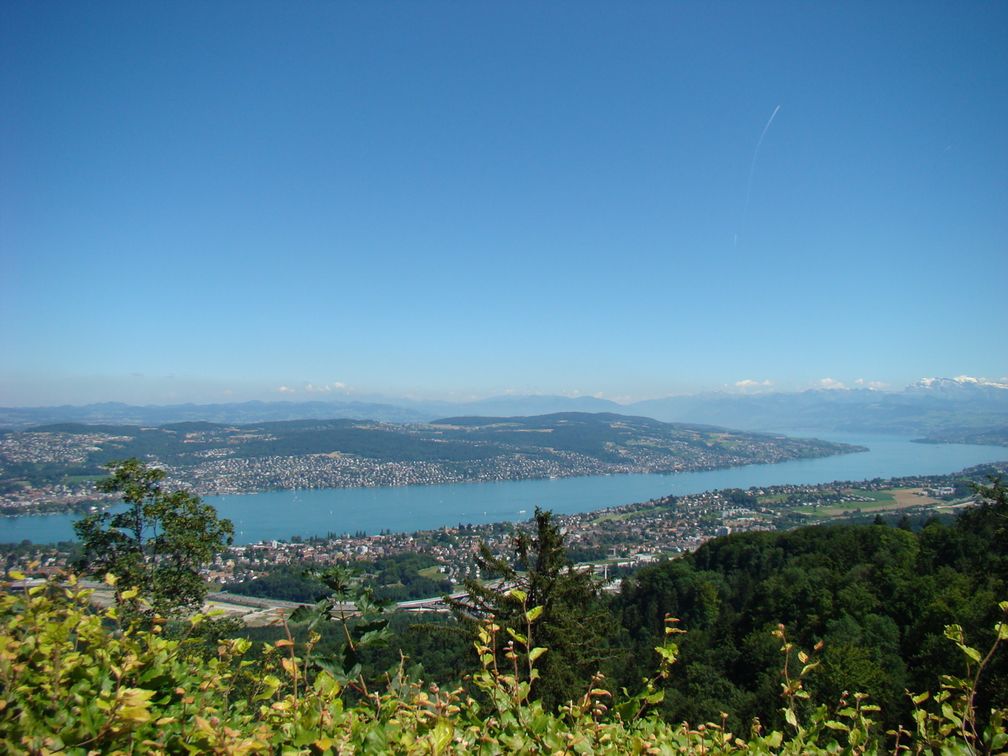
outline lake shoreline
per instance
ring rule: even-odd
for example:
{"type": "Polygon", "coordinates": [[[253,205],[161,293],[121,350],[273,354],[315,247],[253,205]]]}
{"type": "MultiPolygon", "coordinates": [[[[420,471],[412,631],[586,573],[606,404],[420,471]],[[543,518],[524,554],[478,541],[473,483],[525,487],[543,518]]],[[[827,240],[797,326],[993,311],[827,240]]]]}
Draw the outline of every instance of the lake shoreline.
{"type": "MultiPolygon", "coordinates": [[[[664,475],[669,476],[691,473],[714,472],[749,467],[755,465],[779,465],[798,461],[819,459],[869,451],[867,447],[843,443],[841,449],[824,450],[820,453],[782,459],[775,462],[761,462],[755,461],[729,465],[695,465],[676,470],[617,470],[600,473],[565,472],[561,471],[553,475],[530,475],[526,477],[502,478],[477,477],[449,482],[419,482],[387,484],[374,484],[307,487],[280,487],[243,490],[202,490],[197,487],[182,485],[177,487],[194,492],[203,499],[219,497],[252,496],[271,493],[316,491],[392,489],[449,485],[470,485],[579,478],[590,478],[602,476],[664,475]]],[[[75,508],[71,505],[63,509],[52,509],[52,504],[42,503],[24,507],[24,511],[10,512],[0,512],[0,518],[13,518],[52,515],[87,515],[90,509],[75,508]]],[[[83,506],[100,511],[110,509],[116,505],[99,500],[87,500],[83,506]]]]}
{"type": "MultiPolygon", "coordinates": [[[[828,440],[866,447],[868,451],[684,473],[634,473],[511,481],[476,482],[371,488],[293,489],[204,497],[222,516],[233,520],[236,544],[349,532],[412,532],[449,526],[523,520],[538,506],[562,514],[591,511],[674,495],[767,485],[812,484],[953,473],[979,464],[1008,460],[1008,449],[998,446],[916,444],[906,437],[875,437],[847,434],[828,440]]],[[[19,542],[26,539],[41,544],[74,539],[71,515],[10,516],[0,519],[0,542],[19,542]]]]}

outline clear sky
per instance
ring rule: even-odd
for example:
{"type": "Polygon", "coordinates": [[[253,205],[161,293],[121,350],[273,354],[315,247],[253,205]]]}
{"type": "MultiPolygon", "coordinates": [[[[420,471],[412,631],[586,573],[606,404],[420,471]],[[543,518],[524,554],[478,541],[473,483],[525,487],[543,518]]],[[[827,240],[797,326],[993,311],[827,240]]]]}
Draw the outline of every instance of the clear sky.
{"type": "Polygon", "coordinates": [[[506,392],[581,393],[624,399],[724,388],[745,380],[788,391],[831,381],[902,385],[926,375],[1008,375],[1008,2],[717,3],[25,2],[6,0],[0,11],[0,405],[122,401],[148,403],[371,393],[462,398],[506,392]]]}

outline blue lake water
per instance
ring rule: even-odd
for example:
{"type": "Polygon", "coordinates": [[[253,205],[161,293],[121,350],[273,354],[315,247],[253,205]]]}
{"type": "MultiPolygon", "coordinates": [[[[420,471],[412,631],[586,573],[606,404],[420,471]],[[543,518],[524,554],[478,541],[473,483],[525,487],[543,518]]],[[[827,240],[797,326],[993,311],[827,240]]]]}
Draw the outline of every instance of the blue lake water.
{"type": "MultiPolygon", "coordinates": [[[[643,474],[388,488],[358,488],[275,491],[253,494],[206,497],[222,515],[234,521],[236,543],[345,532],[412,531],[468,523],[527,520],[536,506],[559,513],[572,513],[643,501],[671,494],[681,495],[715,489],[795,483],[810,484],[836,481],[950,473],[977,464],[1008,460],[1008,448],[995,446],[911,443],[910,438],[838,434],[816,434],[821,438],[869,447],[868,452],[813,459],[669,475],[643,474]]],[[[73,539],[72,523],[78,518],[74,514],[0,518],[0,542],[17,542],[26,539],[39,543],[73,539]]]]}

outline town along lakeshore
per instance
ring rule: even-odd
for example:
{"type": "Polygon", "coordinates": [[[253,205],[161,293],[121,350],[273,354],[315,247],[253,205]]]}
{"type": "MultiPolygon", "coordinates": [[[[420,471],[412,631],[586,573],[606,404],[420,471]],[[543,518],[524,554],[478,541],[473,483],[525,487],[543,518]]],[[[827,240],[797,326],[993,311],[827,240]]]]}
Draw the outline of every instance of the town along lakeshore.
{"type": "MultiPolygon", "coordinates": [[[[663,497],[729,488],[867,480],[902,476],[947,474],[973,465],[1008,460],[1007,447],[959,444],[919,444],[906,437],[829,434],[827,439],[864,446],[868,452],[670,475],[652,474],[605,475],[551,479],[398,487],[286,490],[205,498],[235,524],[235,542],[239,544],[301,536],[384,531],[405,532],[466,524],[528,520],[536,506],[561,514],[583,512],[663,497]]],[[[74,539],[72,525],[78,514],[0,518],[0,542],[15,543],[27,539],[39,544],[74,539]]]]}

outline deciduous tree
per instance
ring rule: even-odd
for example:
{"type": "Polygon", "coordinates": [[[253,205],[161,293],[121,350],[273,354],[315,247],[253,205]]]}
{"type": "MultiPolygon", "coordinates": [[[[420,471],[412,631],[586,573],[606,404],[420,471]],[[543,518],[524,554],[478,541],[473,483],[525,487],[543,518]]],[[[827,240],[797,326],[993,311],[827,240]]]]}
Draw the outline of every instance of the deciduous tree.
{"type": "Polygon", "coordinates": [[[187,490],[165,491],[161,485],[166,474],[133,458],[107,465],[112,475],[99,483],[100,490],[119,494],[126,507],[122,511],[94,513],[75,523],[74,527],[83,548],[81,566],[90,573],[112,573],[117,579],[117,600],[133,609],[167,615],[199,609],[208,589],[199,570],[232,541],[233,529],[230,520],[218,518],[216,510],[187,490]]]}

